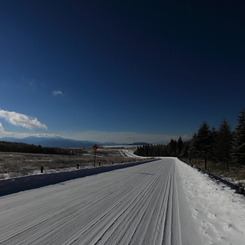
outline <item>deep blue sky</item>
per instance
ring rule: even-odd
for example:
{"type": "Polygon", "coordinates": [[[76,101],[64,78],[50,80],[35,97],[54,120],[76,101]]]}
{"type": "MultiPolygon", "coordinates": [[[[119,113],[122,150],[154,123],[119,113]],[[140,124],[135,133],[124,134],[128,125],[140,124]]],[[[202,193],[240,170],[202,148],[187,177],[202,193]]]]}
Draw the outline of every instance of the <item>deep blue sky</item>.
{"type": "Polygon", "coordinates": [[[202,122],[206,120],[210,126],[218,127],[223,118],[228,118],[234,129],[240,111],[245,105],[245,0],[195,1],[141,1],[47,0],[38,1],[28,0],[1,0],[0,6],[0,137],[7,136],[21,137],[38,134],[58,135],[64,137],[85,140],[110,141],[130,143],[137,141],[160,142],[175,136],[191,135],[197,131],[202,122]]]}

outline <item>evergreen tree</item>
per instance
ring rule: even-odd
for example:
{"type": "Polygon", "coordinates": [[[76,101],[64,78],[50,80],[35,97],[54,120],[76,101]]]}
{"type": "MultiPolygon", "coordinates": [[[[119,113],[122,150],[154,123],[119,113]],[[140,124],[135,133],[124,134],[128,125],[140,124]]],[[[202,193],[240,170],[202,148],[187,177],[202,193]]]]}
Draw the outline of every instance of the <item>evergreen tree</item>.
{"type": "Polygon", "coordinates": [[[198,156],[198,151],[196,146],[197,144],[197,134],[195,133],[190,141],[189,146],[188,152],[189,162],[193,161],[191,160],[197,158],[198,156]]]}
{"type": "Polygon", "coordinates": [[[196,136],[195,142],[195,147],[198,151],[199,152],[199,156],[203,158],[205,163],[205,171],[207,168],[207,160],[210,155],[212,143],[213,143],[213,139],[211,131],[207,122],[205,120],[200,127],[196,136]]]}
{"type": "Polygon", "coordinates": [[[167,147],[168,148],[168,152],[169,156],[176,156],[177,143],[176,140],[171,139],[171,140],[167,147]]]}
{"type": "Polygon", "coordinates": [[[234,145],[233,152],[234,160],[239,163],[241,164],[245,164],[245,108],[243,108],[238,117],[238,124],[235,130],[234,145]]]}
{"type": "Polygon", "coordinates": [[[218,129],[217,134],[215,146],[215,153],[218,159],[218,160],[227,162],[226,163],[226,167],[228,171],[229,169],[229,163],[231,159],[231,155],[232,145],[233,136],[231,128],[231,126],[226,119],[223,119],[218,129]]]}
{"type": "MultiPolygon", "coordinates": [[[[191,140],[190,140],[183,142],[183,144],[182,149],[178,156],[179,157],[183,158],[187,158],[189,155],[190,150],[191,140]]],[[[190,161],[190,158],[189,159],[190,161]]]]}
{"type": "Polygon", "coordinates": [[[177,147],[176,152],[178,157],[181,153],[183,148],[183,142],[181,137],[180,136],[177,142],[177,146],[175,147],[177,147]]]}
{"type": "Polygon", "coordinates": [[[211,133],[210,138],[210,148],[211,146],[210,150],[209,155],[208,153],[210,159],[215,161],[216,159],[217,161],[217,157],[215,153],[215,149],[217,142],[217,137],[218,133],[215,127],[212,127],[211,131],[209,132],[211,133]]]}

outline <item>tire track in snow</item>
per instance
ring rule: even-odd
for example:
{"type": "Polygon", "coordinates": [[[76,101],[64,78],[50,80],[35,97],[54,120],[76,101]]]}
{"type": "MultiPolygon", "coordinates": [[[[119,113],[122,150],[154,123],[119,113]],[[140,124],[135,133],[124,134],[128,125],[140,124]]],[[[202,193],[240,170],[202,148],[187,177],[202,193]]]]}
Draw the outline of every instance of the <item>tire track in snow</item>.
{"type": "Polygon", "coordinates": [[[86,177],[54,185],[5,196],[0,198],[0,214],[3,221],[0,225],[0,244],[90,244],[117,244],[154,245],[163,244],[167,245],[178,244],[192,244],[181,240],[180,206],[178,198],[178,190],[175,166],[175,161],[171,159],[165,159],[128,168],[86,177]]]}

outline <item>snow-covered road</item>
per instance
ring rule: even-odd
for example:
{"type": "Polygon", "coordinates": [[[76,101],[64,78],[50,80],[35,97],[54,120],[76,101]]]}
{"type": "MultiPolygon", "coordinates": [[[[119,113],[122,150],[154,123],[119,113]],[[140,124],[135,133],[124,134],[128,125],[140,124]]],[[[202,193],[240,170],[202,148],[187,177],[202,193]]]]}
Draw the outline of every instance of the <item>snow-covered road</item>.
{"type": "MultiPolygon", "coordinates": [[[[188,190],[184,190],[183,183],[186,188],[189,182],[179,172],[180,168],[184,174],[188,174],[185,169],[179,167],[180,162],[173,158],[166,158],[161,160],[151,162],[132,167],[116,170],[65,182],[58,184],[21,192],[14,194],[0,197],[0,244],[60,244],[108,244],[112,245],[116,244],[155,245],[153,244],[176,245],[184,244],[188,245],[211,244],[212,239],[204,234],[200,228],[193,212],[195,208],[195,200],[191,207],[186,195],[188,190]]],[[[237,244],[235,243],[219,243],[223,244],[237,244]]],[[[243,239],[243,233],[239,239],[243,239]]]]}

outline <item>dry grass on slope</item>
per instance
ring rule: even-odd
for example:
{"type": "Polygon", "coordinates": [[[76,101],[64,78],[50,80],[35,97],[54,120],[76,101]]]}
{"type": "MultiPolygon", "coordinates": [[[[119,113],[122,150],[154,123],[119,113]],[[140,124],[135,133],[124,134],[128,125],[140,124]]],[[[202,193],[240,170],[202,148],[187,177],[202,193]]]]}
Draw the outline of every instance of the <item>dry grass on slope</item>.
{"type": "MultiPolygon", "coordinates": [[[[48,173],[69,170],[76,170],[79,164],[79,169],[83,168],[87,168],[94,167],[94,150],[90,148],[84,148],[80,149],[71,149],[74,154],[72,155],[43,154],[27,153],[5,152],[0,152],[0,179],[18,177],[28,175],[39,174],[41,171],[41,166],[43,166],[43,172],[48,173]]],[[[118,149],[114,148],[101,148],[96,151],[96,166],[101,166],[124,163],[129,162],[135,161],[135,158],[125,157],[122,156],[118,149]]]]}

